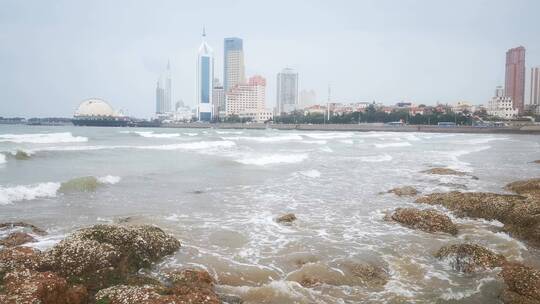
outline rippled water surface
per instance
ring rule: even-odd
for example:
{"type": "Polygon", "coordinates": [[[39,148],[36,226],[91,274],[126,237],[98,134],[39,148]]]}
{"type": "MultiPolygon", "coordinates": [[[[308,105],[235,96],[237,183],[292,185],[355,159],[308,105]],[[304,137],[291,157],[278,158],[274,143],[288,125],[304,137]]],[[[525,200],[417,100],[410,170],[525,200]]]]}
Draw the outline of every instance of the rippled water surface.
{"type": "Polygon", "coordinates": [[[0,222],[11,220],[29,221],[50,231],[35,246],[45,250],[74,229],[93,224],[128,220],[133,223],[153,223],[180,238],[183,246],[174,256],[156,265],[156,269],[181,266],[204,267],[217,278],[219,291],[239,295],[248,303],[496,303],[500,285],[496,270],[470,275],[457,274],[445,263],[434,258],[432,254],[443,245],[463,241],[477,242],[511,259],[540,264],[539,253],[501,231],[501,223],[478,220],[453,218],[458,224],[458,237],[414,231],[383,220],[385,213],[398,207],[415,206],[414,199],[379,193],[398,186],[412,185],[424,193],[458,190],[503,192],[502,187],[510,181],[540,176],[540,166],[529,162],[540,158],[540,137],[523,135],[467,135],[461,134],[247,130],[147,129],[56,127],[0,126],[0,222]],[[383,287],[366,284],[350,274],[351,265],[366,262],[379,265],[388,271],[391,280],[383,287]],[[97,189],[92,192],[60,189],[63,182],[86,176],[96,177],[97,189]],[[441,166],[469,172],[480,178],[428,175],[419,171],[441,166]],[[291,226],[277,224],[274,218],[288,212],[294,212],[299,219],[291,226]],[[317,277],[322,283],[307,289],[296,283],[307,277],[317,277]],[[17,150],[26,151],[30,159],[15,157],[17,150]]]}

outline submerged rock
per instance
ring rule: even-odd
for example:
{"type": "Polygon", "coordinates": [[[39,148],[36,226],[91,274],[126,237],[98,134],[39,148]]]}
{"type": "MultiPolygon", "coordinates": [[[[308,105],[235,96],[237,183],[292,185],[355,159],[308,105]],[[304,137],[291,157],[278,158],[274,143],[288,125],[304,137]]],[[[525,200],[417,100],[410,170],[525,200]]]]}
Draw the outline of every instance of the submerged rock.
{"type": "Polygon", "coordinates": [[[46,231],[34,225],[28,223],[22,222],[7,222],[3,223],[0,223],[0,229],[12,229],[16,227],[28,228],[29,229],[35,234],[40,235],[47,235],[46,231]]]}
{"type": "Polygon", "coordinates": [[[214,292],[213,288],[214,280],[206,271],[190,269],[186,269],[178,272],[170,273],[169,276],[171,287],[166,287],[160,284],[137,286],[119,285],[104,289],[99,291],[96,295],[96,300],[100,303],[116,304],[131,303],[151,304],[162,303],[171,303],[186,304],[190,303],[211,304],[223,303],[219,296],[214,292]]]}
{"type": "Polygon", "coordinates": [[[433,168],[426,170],[420,172],[423,173],[439,175],[445,175],[464,176],[469,176],[473,179],[478,179],[478,177],[468,174],[470,173],[454,170],[455,169],[446,168],[442,168],[436,167],[438,168],[433,168]]]}
{"type": "Polygon", "coordinates": [[[85,284],[89,290],[95,290],[120,283],[126,280],[128,275],[144,267],[149,267],[151,263],[156,261],[165,256],[173,253],[181,247],[179,241],[168,235],[159,228],[148,225],[127,227],[112,225],[94,225],[96,226],[79,230],[56,245],[50,250],[44,253],[42,269],[47,270],[53,270],[72,281],[85,284]]]}
{"type": "Polygon", "coordinates": [[[424,210],[412,208],[397,208],[387,219],[395,221],[407,227],[414,229],[418,229],[427,232],[444,232],[452,235],[456,235],[458,231],[456,226],[449,217],[433,209],[424,210]]]}
{"type": "Polygon", "coordinates": [[[390,190],[387,191],[387,193],[393,193],[399,196],[414,196],[418,194],[419,192],[414,187],[410,186],[404,186],[402,187],[394,188],[390,190]]]}
{"type": "Polygon", "coordinates": [[[536,179],[531,179],[518,181],[507,184],[505,188],[508,190],[515,192],[519,194],[525,195],[540,196],[540,178],[534,178],[536,179]]]}
{"type": "Polygon", "coordinates": [[[283,215],[277,218],[276,221],[279,223],[289,223],[289,224],[293,222],[297,219],[295,215],[296,214],[290,213],[283,215]]]}
{"type": "Polygon", "coordinates": [[[0,240],[0,245],[7,247],[12,247],[21,245],[30,242],[35,242],[36,240],[35,238],[28,234],[23,232],[14,232],[9,234],[6,238],[0,240]]]}
{"type": "Polygon", "coordinates": [[[517,304],[540,303],[540,271],[534,269],[519,263],[509,263],[504,266],[500,275],[503,279],[505,284],[505,289],[501,295],[501,299],[504,303],[511,304],[517,304]]]}
{"type": "Polygon", "coordinates": [[[59,193],[82,192],[92,192],[96,190],[99,186],[99,182],[96,177],[90,176],[86,176],[88,177],[83,177],[75,178],[65,182],[63,182],[58,190],[59,193]]]}
{"type": "Polygon", "coordinates": [[[351,265],[350,270],[352,274],[361,279],[366,285],[370,285],[383,286],[388,282],[389,276],[387,272],[384,268],[376,266],[371,264],[364,263],[362,264],[355,264],[351,265]]]}
{"type": "Polygon", "coordinates": [[[434,255],[440,259],[448,260],[454,270],[466,273],[474,272],[480,270],[489,269],[502,266],[507,261],[502,255],[493,253],[492,251],[476,244],[456,244],[443,247],[434,255]]]}

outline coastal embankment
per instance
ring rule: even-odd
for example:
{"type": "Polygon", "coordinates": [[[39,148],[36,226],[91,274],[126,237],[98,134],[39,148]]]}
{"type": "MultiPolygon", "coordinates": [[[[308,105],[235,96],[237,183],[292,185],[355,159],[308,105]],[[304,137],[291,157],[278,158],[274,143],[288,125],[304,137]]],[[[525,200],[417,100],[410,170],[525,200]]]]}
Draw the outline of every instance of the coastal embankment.
{"type": "Polygon", "coordinates": [[[162,127],[175,128],[194,128],[198,129],[205,128],[228,129],[265,129],[288,130],[319,131],[351,131],[368,132],[372,131],[389,132],[415,132],[438,133],[456,133],[479,134],[540,134],[540,125],[509,126],[499,127],[478,127],[468,126],[442,127],[431,125],[414,125],[392,126],[381,124],[288,124],[240,123],[183,123],[179,124],[163,124],[162,127]]]}

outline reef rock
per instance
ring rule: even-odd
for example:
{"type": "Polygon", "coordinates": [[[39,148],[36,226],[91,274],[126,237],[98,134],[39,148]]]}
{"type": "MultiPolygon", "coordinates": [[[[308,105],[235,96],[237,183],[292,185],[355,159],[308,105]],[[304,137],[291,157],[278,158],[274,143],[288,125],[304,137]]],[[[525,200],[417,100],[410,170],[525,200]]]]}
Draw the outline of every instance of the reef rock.
{"type": "Polygon", "coordinates": [[[478,177],[471,175],[468,173],[448,168],[442,168],[436,167],[438,168],[433,168],[426,170],[420,172],[423,173],[439,175],[444,175],[463,176],[469,176],[473,179],[478,179],[478,177]]]}
{"type": "Polygon", "coordinates": [[[7,247],[12,247],[21,245],[30,242],[35,242],[36,240],[35,238],[28,234],[23,232],[14,232],[10,234],[5,238],[1,240],[0,241],[0,245],[7,247]]]}
{"type": "Polygon", "coordinates": [[[92,192],[96,190],[99,186],[99,182],[96,177],[90,176],[86,176],[88,177],[83,177],[75,178],[65,182],[63,182],[57,192],[63,193],[78,192],[92,192]]]}
{"type": "Polygon", "coordinates": [[[4,298],[2,303],[11,303],[15,304],[22,303],[61,304],[75,304],[86,303],[87,295],[86,289],[79,285],[70,287],[65,279],[52,272],[39,272],[27,269],[10,272],[6,274],[3,279],[5,292],[4,298]]]}
{"type": "Polygon", "coordinates": [[[27,228],[31,230],[33,234],[42,235],[47,235],[46,231],[34,225],[23,222],[6,222],[4,223],[0,223],[0,229],[12,229],[16,227],[27,228]]]}
{"type": "Polygon", "coordinates": [[[291,223],[297,219],[295,215],[296,214],[290,213],[283,215],[277,218],[276,221],[279,223],[291,223]]]}
{"type": "Polygon", "coordinates": [[[371,264],[365,263],[359,263],[351,265],[350,270],[353,275],[361,279],[366,285],[373,286],[384,286],[388,282],[389,276],[387,272],[384,268],[376,266],[371,264]]]}
{"type": "Polygon", "coordinates": [[[14,158],[18,160],[26,160],[30,159],[30,155],[26,152],[21,150],[16,150],[18,151],[14,154],[14,158]]]}
{"type": "Polygon", "coordinates": [[[187,269],[179,272],[170,273],[169,276],[171,287],[169,288],[159,285],[149,285],[137,286],[119,285],[101,290],[96,294],[96,299],[98,303],[117,304],[130,303],[153,304],[177,303],[178,304],[193,304],[197,303],[204,304],[218,304],[222,303],[221,299],[213,290],[214,279],[205,271],[191,269],[187,269]]]}
{"type": "Polygon", "coordinates": [[[454,270],[466,273],[471,273],[480,270],[489,269],[502,266],[507,261],[502,255],[493,253],[492,251],[476,244],[456,244],[443,247],[437,252],[435,256],[440,259],[448,260],[454,270]]]}
{"type": "Polygon", "coordinates": [[[394,188],[390,190],[387,191],[387,193],[393,193],[399,196],[414,196],[418,194],[419,192],[414,187],[410,186],[404,186],[402,187],[394,188]]]}
{"type": "Polygon", "coordinates": [[[524,195],[530,195],[540,197],[540,178],[534,178],[536,179],[531,179],[518,181],[510,183],[511,184],[506,185],[505,189],[524,195]]]}
{"type": "Polygon", "coordinates": [[[134,273],[141,268],[145,267],[165,256],[174,253],[180,246],[179,241],[168,235],[159,228],[148,225],[127,227],[112,225],[96,225],[92,227],[79,230],[56,245],[50,250],[44,253],[42,269],[54,271],[67,278],[72,282],[80,282],[87,286],[89,290],[96,290],[123,282],[130,273],[134,273]]]}
{"type": "Polygon", "coordinates": [[[449,217],[433,209],[424,210],[412,208],[397,208],[387,219],[395,221],[407,227],[414,229],[418,229],[427,232],[444,232],[452,235],[456,235],[458,231],[456,226],[449,217]]]}
{"type": "Polygon", "coordinates": [[[41,253],[37,250],[32,248],[26,247],[16,247],[12,248],[7,248],[0,251],[0,280],[4,274],[15,270],[19,270],[28,269],[33,270],[37,269],[40,265],[41,259],[41,253]]]}
{"type": "Polygon", "coordinates": [[[534,269],[519,263],[509,263],[504,266],[500,275],[503,279],[505,284],[505,289],[501,295],[501,299],[504,303],[511,304],[525,304],[540,303],[540,271],[534,269]]]}

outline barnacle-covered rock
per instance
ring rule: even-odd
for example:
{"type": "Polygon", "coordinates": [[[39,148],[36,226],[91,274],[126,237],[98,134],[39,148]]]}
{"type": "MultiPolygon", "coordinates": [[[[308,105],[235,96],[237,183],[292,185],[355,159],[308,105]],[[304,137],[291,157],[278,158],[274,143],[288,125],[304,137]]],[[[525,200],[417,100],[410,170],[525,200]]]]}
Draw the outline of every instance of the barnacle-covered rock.
{"type": "Polygon", "coordinates": [[[466,273],[474,272],[480,270],[489,269],[502,266],[507,261],[501,254],[496,254],[490,250],[476,244],[455,244],[443,247],[437,252],[435,256],[440,259],[447,260],[454,270],[466,273]]]}
{"type": "Polygon", "coordinates": [[[414,229],[418,229],[427,232],[444,232],[452,235],[456,235],[458,231],[456,226],[449,217],[433,209],[424,210],[412,208],[398,208],[386,219],[395,221],[407,227],[414,229]]]}

